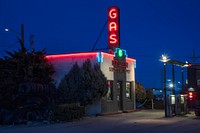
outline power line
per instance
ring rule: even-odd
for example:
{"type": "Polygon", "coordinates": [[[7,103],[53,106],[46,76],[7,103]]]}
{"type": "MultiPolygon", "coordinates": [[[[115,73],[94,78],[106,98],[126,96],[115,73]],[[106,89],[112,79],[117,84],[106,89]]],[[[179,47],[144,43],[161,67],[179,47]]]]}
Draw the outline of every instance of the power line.
{"type": "Polygon", "coordinates": [[[93,46],[92,51],[93,51],[97,44],[99,40],[99,39],[101,36],[106,26],[107,22],[107,20],[106,20],[104,25],[102,29],[101,30],[101,31],[96,40],[93,46]]]}

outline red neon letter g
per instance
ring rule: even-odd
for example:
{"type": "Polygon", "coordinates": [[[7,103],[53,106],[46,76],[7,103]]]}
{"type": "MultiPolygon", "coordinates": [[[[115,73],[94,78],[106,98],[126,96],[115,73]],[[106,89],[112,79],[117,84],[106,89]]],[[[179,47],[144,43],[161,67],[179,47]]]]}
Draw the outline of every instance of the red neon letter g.
{"type": "Polygon", "coordinates": [[[111,19],[113,19],[117,17],[117,13],[115,8],[113,8],[109,11],[109,15],[111,19]]]}

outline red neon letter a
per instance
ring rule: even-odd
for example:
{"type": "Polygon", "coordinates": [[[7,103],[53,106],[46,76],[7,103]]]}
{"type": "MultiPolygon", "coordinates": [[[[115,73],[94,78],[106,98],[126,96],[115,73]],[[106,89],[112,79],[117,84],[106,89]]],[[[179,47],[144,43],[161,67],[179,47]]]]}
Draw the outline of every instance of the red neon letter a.
{"type": "Polygon", "coordinates": [[[117,31],[117,26],[116,22],[111,22],[109,25],[109,31],[113,31],[111,30],[117,31]]]}

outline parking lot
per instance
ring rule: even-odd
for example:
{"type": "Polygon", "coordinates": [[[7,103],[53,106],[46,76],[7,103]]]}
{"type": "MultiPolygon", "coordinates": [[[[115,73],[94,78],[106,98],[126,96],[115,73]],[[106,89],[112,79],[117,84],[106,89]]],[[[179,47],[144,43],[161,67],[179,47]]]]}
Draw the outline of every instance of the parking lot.
{"type": "Polygon", "coordinates": [[[17,133],[15,132],[24,133],[34,133],[38,132],[55,133],[95,133],[103,133],[107,132],[124,133],[131,133],[135,132],[146,133],[150,132],[159,133],[161,132],[166,133],[190,133],[188,132],[195,133],[199,133],[200,131],[200,119],[197,117],[192,113],[188,114],[185,116],[179,116],[167,118],[164,117],[164,111],[162,110],[140,110],[142,111],[138,111],[130,113],[125,113],[113,115],[93,117],[85,117],[83,120],[70,122],[51,124],[34,123],[31,125],[18,125],[4,126],[0,126],[0,132],[3,133],[17,133]]]}

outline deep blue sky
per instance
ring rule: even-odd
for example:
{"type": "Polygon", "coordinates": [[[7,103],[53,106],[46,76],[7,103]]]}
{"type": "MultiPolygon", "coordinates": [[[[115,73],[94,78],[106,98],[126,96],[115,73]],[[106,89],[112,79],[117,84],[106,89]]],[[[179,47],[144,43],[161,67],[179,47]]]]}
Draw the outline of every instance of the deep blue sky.
{"type": "MultiPolygon", "coordinates": [[[[29,38],[30,34],[34,34],[35,38],[34,46],[36,50],[40,50],[46,48],[48,54],[66,53],[91,50],[107,18],[107,9],[111,6],[118,6],[120,9],[120,23],[121,47],[127,50],[127,54],[131,57],[137,59],[136,79],[146,87],[161,87],[162,75],[162,64],[159,60],[161,54],[165,53],[172,59],[182,61],[187,60],[191,62],[189,58],[192,54],[193,49],[195,49],[196,55],[200,55],[200,1],[198,0],[0,0],[0,54],[1,58],[5,54],[4,50],[12,51],[19,48],[19,44],[17,44],[16,33],[11,32],[9,33],[4,32],[4,28],[11,28],[20,33],[20,26],[23,22],[25,30],[25,37],[26,47],[30,48],[29,38]]],[[[106,27],[95,48],[107,48],[107,27],[106,27]]],[[[179,81],[179,68],[176,68],[176,77],[179,81]]],[[[170,65],[168,69],[170,74],[170,65]]]]}

